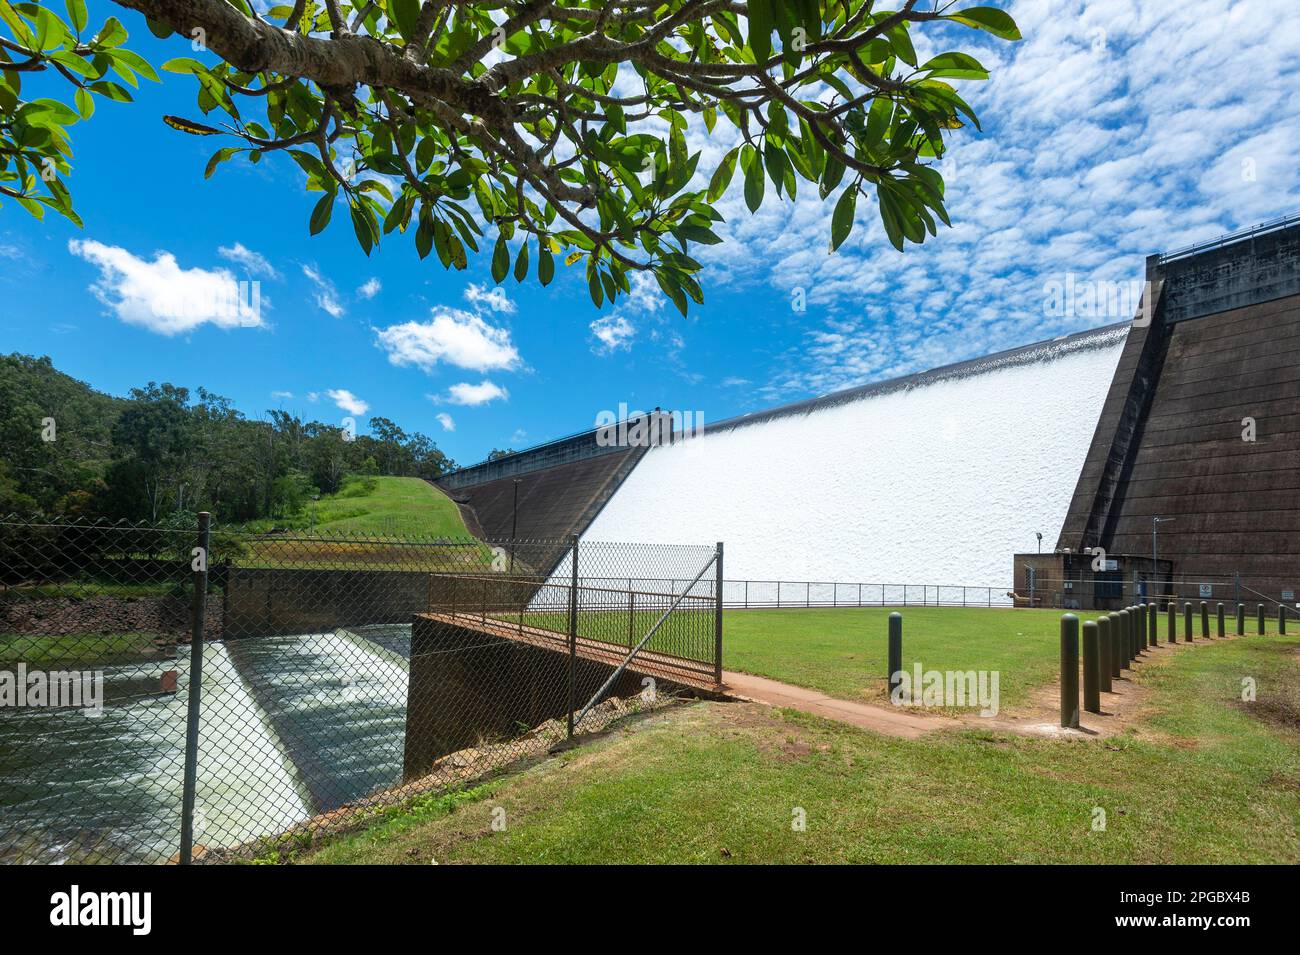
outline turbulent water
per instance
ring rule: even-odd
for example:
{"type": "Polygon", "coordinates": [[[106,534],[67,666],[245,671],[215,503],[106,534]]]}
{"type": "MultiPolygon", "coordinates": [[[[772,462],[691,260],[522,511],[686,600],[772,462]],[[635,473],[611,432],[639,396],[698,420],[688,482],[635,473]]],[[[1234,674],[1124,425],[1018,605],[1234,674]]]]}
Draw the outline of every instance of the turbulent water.
{"type": "MultiPolygon", "coordinates": [[[[235,845],[282,831],[300,820],[400,780],[404,736],[410,627],[357,627],[355,631],[250,639],[206,645],[196,789],[195,843],[211,847],[235,845]]],[[[104,667],[106,705],[98,718],[77,711],[33,708],[11,709],[0,715],[0,861],[57,862],[88,860],[162,861],[178,853],[189,678],[189,656],[104,667]],[[160,677],[166,669],[177,669],[177,693],[157,693],[160,677]]]]}
{"type": "Polygon", "coordinates": [[[1028,361],[990,361],[977,372],[930,381],[808,412],[781,416],[711,433],[681,444],[650,449],[584,534],[587,539],[668,543],[724,541],[726,577],[769,580],[994,585],[1010,582],[1013,553],[1036,550],[1039,531],[1048,549],[1055,544],[1122,348],[1124,329],[1079,346],[1045,346],[1028,361]]]}

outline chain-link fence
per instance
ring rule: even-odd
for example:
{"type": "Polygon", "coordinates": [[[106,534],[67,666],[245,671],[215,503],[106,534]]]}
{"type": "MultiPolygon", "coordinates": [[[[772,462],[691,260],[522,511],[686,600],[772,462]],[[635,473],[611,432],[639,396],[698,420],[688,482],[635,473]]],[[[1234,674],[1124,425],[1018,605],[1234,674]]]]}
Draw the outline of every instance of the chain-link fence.
{"type": "Polygon", "coordinates": [[[597,731],[623,715],[668,701],[680,690],[715,686],[720,672],[721,614],[715,599],[692,592],[608,587],[589,578],[717,578],[721,561],[715,547],[292,535],[258,536],[190,526],[147,528],[123,525],[45,524],[0,519],[0,862],[152,862],[258,856],[301,846],[322,831],[351,826],[378,807],[433,790],[470,784],[522,757],[544,753],[575,735],[597,731]]]}

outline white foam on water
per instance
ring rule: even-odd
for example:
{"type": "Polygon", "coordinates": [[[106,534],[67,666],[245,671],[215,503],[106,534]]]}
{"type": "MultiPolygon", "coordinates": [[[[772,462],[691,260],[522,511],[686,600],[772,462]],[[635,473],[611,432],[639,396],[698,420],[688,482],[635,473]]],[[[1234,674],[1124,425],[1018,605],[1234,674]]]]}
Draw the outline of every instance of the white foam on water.
{"type": "Polygon", "coordinates": [[[800,414],[785,415],[728,430],[710,432],[681,444],[651,448],[582,536],[588,540],[658,543],[724,543],[727,579],[977,585],[1006,590],[1011,580],[1013,553],[1035,551],[1039,531],[1047,551],[1055,545],[1124,343],[1123,329],[1085,347],[1046,346],[1031,360],[992,361],[979,373],[933,381],[800,414]]]}

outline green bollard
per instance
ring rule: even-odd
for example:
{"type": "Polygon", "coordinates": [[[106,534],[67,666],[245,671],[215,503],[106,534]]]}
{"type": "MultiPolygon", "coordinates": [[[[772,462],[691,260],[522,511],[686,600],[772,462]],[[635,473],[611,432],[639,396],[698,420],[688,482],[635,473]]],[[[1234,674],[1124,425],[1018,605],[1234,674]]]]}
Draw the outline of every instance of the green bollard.
{"type": "Polygon", "coordinates": [[[1118,664],[1115,658],[1110,620],[1106,615],[1101,615],[1096,622],[1098,634],[1100,669],[1100,691],[1105,692],[1112,692],[1112,676],[1118,676],[1118,664]]]}
{"type": "Polygon", "coordinates": [[[1126,658],[1129,664],[1129,668],[1133,669],[1132,664],[1136,656],[1132,628],[1132,620],[1130,611],[1126,608],[1119,611],[1120,623],[1120,630],[1126,658]]]}
{"type": "Polygon", "coordinates": [[[1279,635],[1285,636],[1286,632],[1286,625],[1285,606],[1279,602],[1278,611],[1278,629],[1279,635]]]}
{"type": "Polygon", "coordinates": [[[1264,635],[1266,631],[1265,624],[1265,609],[1264,604],[1261,603],[1257,605],[1257,631],[1258,635],[1264,635]]]}
{"type": "Polygon", "coordinates": [[[1225,611],[1223,602],[1217,602],[1217,637],[1222,638],[1226,637],[1225,620],[1225,611]]]}
{"type": "Polygon", "coordinates": [[[888,672],[887,677],[891,695],[901,681],[901,672],[903,668],[902,655],[902,615],[898,612],[892,612],[888,619],[888,672]]]}
{"type": "Polygon", "coordinates": [[[1177,643],[1177,617],[1175,604],[1172,601],[1167,604],[1167,613],[1168,621],[1167,625],[1168,633],[1168,643],[1177,643]]]}
{"type": "Polygon", "coordinates": [[[1135,605],[1134,610],[1138,633],[1138,641],[1139,649],[1145,653],[1150,644],[1147,631],[1147,616],[1145,607],[1142,605],[1135,605]]]}
{"type": "Polygon", "coordinates": [[[1189,601],[1184,604],[1184,620],[1185,642],[1194,642],[1193,610],[1191,602],[1189,601]]]}
{"type": "Polygon", "coordinates": [[[1110,650],[1110,667],[1113,678],[1118,679],[1121,675],[1122,663],[1117,621],[1113,614],[1107,614],[1102,617],[1107,623],[1108,643],[1110,650]]]}
{"type": "Polygon", "coordinates": [[[1203,639],[1209,639],[1209,621],[1208,604],[1203,599],[1200,603],[1200,609],[1201,631],[1203,639]]]}
{"type": "Polygon", "coordinates": [[[1083,706],[1086,711],[1100,714],[1100,686],[1101,666],[1098,627],[1095,621],[1087,621],[1082,624],[1083,674],[1083,706]]]}
{"type": "Polygon", "coordinates": [[[1245,632],[1245,604],[1240,602],[1237,604],[1236,617],[1236,636],[1243,636],[1245,632]]]}
{"type": "Polygon", "coordinates": [[[1067,728],[1077,728],[1079,723],[1079,620],[1074,614],[1065,614],[1061,619],[1060,642],[1061,686],[1060,713],[1060,726],[1067,728]]]}
{"type": "Polygon", "coordinates": [[[1156,604],[1153,602],[1148,604],[1148,636],[1149,644],[1153,647],[1158,646],[1158,610],[1156,604]]]}

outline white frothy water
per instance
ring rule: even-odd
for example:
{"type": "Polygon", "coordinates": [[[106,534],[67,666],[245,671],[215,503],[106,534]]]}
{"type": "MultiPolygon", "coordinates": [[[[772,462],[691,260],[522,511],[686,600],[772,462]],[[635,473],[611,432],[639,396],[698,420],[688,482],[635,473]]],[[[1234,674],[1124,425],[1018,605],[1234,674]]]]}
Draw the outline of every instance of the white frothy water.
{"type": "Polygon", "coordinates": [[[1006,588],[1012,575],[1012,553],[1036,550],[1035,532],[1042,532],[1045,550],[1054,546],[1122,349],[1124,328],[1082,346],[1045,346],[1032,362],[991,360],[986,369],[812,411],[705,434],[681,444],[651,448],[583,535],[589,540],[667,543],[724,541],[727,579],[978,585],[1006,588]]]}

